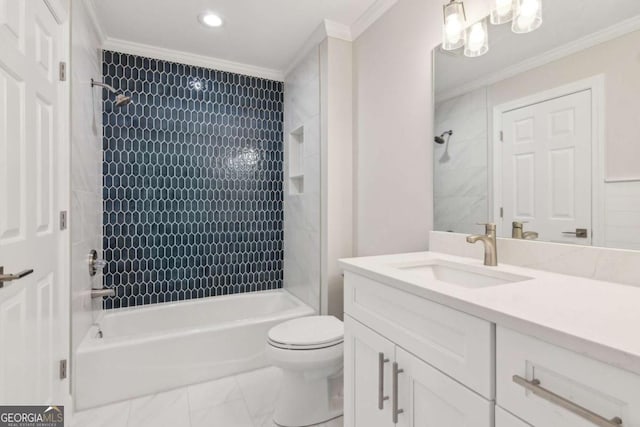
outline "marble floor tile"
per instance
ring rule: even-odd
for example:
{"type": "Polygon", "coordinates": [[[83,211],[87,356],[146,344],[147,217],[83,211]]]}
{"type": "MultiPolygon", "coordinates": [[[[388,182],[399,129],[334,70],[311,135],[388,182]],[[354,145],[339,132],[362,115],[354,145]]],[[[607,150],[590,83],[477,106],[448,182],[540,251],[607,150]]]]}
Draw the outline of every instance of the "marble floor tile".
{"type": "Polygon", "coordinates": [[[192,385],[187,387],[189,406],[191,412],[202,409],[217,406],[227,402],[238,400],[242,400],[243,398],[235,377],[228,377],[221,379],[199,384],[192,385]]]}
{"type": "Polygon", "coordinates": [[[131,401],[131,407],[128,425],[130,427],[190,427],[190,419],[188,397],[186,388],[182,388],[149,396],[138,398],[131,401]]]}
{"type": "MultiPolygon", "coordinates": [[[[253,417],[254,427],[280,427],[273,422],[273,413],[270,413],[263,416],[253,417]]],[[[317,424],[309,427],[344,427],[344,417],[341,416],[325,423],[317,424]]]]}
{"type": "Polygon", "coordinates": [[[273,411],[270,412],[258,415],[253,417],[253,423],[255,427],[278,427],[273,421],[273,415],[274,415],[273,411]]]}
{"type": "MultiPolygon", "coordinates": [[[[124,402],[75,413],[70,427],[274,427],[273,414],[282,381],[282,371],[278,368],[270,367],[205,383],[197,384],[166,392],[134,399],[124,402]]],[[[313,427],[343,427],[343,421],[341,417],[327,423],[319,424],[313,427]]]]}
{"type": "Polygon", "coordinates": [[[124,402],[118,403],[90,409],[88,410],[77,412],[72,417],[71,427],[127,427],[128,419],[130,411],[130,401],[126,401],[124,402]]]}
{"type": "Polygon", "coordinates": [[[255,427],[243,400],[236,400],[212,407],[202,409],[191,412],[191,427],[212,427],[216,426],[225,427],[255,427]]]}
{"type": "Polygon", "coordinates": [[[329,421],[325,423],[320,424],[316,427],[343,427],[344,425],[344,417],[340,417],[329,421]]]}
{"type": "Polygon", "coordinates": [[[273,412],[280,390],[282,379],[282,370],[273,366],[268,368],[262,369],[238,375],[236,379],[248,408],[250,415],[254,418],[268,414],[273,412]]]}

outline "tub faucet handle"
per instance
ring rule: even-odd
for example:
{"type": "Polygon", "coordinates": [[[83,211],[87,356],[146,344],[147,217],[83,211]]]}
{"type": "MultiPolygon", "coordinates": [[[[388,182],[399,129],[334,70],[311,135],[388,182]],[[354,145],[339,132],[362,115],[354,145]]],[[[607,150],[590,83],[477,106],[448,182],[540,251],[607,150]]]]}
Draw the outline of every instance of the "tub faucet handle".
{"type": "Polygon", "coordinates": [[[99,271],[100,272],[107,266],[108,262],[103,259],[99,259],[97,252],[94,248],[89,252],[88,261],[89,275],[92,277],[96,275],[99,271]]]}

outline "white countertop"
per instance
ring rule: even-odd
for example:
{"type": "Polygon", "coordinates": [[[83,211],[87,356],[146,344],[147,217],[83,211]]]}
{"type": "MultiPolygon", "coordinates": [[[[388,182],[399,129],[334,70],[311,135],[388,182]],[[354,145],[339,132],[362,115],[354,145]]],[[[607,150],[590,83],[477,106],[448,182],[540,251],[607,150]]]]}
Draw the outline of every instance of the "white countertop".
{"type": "Polygon", "coordinates": [[[341,267],[346,271],[353,272],[393,287],[487,320],[506,327],[640,375],[640,287],[593,280],[508,265],[500,265],[496,267],[484,267],[482,260],[455,256],[434,252],[413,253],[357,258],[339,260],[341,267]],[[428,280],[413,272],[393,267],[402,264],[417,264],[431,260],[440,260],[458,263],[486,269],[530,277],[530,280],[479,288],[468,288],[434,280],[428,280]]]}

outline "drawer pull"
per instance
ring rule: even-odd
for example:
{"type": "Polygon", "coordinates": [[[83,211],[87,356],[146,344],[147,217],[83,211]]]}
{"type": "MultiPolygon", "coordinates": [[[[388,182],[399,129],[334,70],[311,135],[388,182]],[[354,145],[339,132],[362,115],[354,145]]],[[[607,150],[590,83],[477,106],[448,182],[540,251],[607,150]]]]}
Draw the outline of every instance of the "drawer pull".
{"type": "Polygon", "coordinates": [[[396,425],[398,422],[398,415],[403,413],[405,411],[402,409],[398,409],[398,377],[400,373],[404,372],[404,370],[398,368],[398,363],[394,362],[393,364],[392,387],[393,398],[392,403],[392,422],[396,425]]]}
{"type": "Polygon", "coordinates": [[[515,374],[512,378],[513,382],[530,391],[541,398],[557,405],[587,420],[600,427],[617,427],[622,426],[623,422],[621,418],[617,417],[609,420],[589,410],[554,393],[542,387],[539,380],[535,379],[529,381],[515,374]]]}
{"type": "Polygon", "coordinates": [[[384,353],[381,352],[377,355],[379,356],[378,361],[379,361],[378,370],[378,409],[382,411],[383,407],[384,401],[389,399],[389,396],[384,396],[384,364],[389,362],[389,358],[385,358],[384,353]]]}

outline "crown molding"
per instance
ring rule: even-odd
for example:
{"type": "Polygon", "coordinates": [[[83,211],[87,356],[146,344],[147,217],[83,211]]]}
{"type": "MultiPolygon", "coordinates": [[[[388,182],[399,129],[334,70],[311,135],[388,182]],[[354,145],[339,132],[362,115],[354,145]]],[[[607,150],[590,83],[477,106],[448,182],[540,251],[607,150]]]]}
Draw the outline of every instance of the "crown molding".
{"type": "Polygon", "coordinates": [[[98,16],[95,7],[93,0],[82,0],[82,4],[83,3],[88,14],[97,36],[99,40],[101,47],[107,38],[106,34],[97,16],[98,16]]]}
{"type": "Polygon", "coordinates": [[[351,42],[353,40],[351,30],[349,26],[325,19],[323,23],[326,36],[343,40],[351,42]]]}
{"type": "Polygon", "coordinates": [[[133,42],[107,37],[103,44],[103,49],[175,62],[235,73],[273,80],[280,81],[284,81],[284,76],[283,71],[255,66],[191,53],[178,51],[170,49],[133,42]]]}
{"type": "Polygon", "coordinates": [[[100,23],[95,9],[94,0],[83,0],[86,5],[89,15],[101,41],[103,49],[149,57],[232,72],[279,81],[283,81],[285,76],[303,59],[310,50],[318,45],[325,39],[329,37],[351,42],[359,36],[391,8],[399,0],[378,0],[374,3],[350,26],[326,19],[313,31],[302,46],[289,62],[288,66],[283,70],[270,69],[211,57],[128,41],[111,37],[106,33],[100,23]]]}
{"type": "Polygon", "coordinates": [[[374,4],[367,9],[351,26],[350,31],[353,40],[357,39],[361,34],[387,12],[390,8],[396,4],[398,0],[377,0],[374,4]]]}
{"type": "Polygon", "coordinates": [[[312,49],[317,47],[324,40],[328,37],[333,37],[348,41],[351,41],[351,34],[348,26],[336,23],[325,19],[311,34],[292,58],[283,73],[284,76],[288,75],[307,55],[312,49]]]}
{"type": "Polygon", "coordinates": [[[387,12],[390,8],[396,4],[398,0],[377,0],[350,26],[349,26],[325,19],[311,34],[302,46],[292,58],[283,73],[285,76],[290,73],[307,54],[313,48],[320,44],[325,38],[330,37],[352,42],[356,39],[368,28],[387,12]]]}
{"type": "Polygon", "coordinates": [[[547,64],[611,40],[640,29],[640,15],[639,15],[589,35],[553,49],[535,57],[526,60],[484,77],[449,90],[435,94],[435,102],[438,103],[464,94],[483,87],[488,86],[530,70],[547,64]]]}

